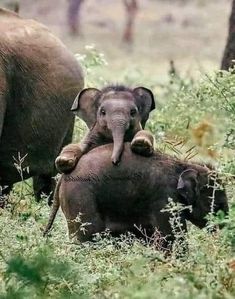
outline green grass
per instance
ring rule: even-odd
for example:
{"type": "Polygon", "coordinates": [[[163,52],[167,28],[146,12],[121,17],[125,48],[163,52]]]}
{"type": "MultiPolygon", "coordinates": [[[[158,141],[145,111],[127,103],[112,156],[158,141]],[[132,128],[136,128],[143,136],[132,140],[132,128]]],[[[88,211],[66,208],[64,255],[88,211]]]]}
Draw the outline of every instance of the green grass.
{"type": "MultiPolygon", "coordinates": [[[[131,236],[127,236],[114,240],[107,235],[102,239],[98,237],[96,243],[79,245],[69,243],[66,236],[65,222],[60,216],[51,237],[46,240],[42,238],[41,233],[42,224],[46,219],[47,208],[41,205],[36,214],[32,214],[26,219],[20,214],[14,216],[5,210],[1,216],[1,254],[0,298],[114,298],[233,298],[235,294],[235,273],[228,266],[233,257],[235,247],[234,230],[234,218],[230,220],[224,230],[213,235],[208,235],[207,231],[199,231],[192,226],[188,234],[189,254],[185,259],[177,260],[174,255],[170,258],[164,258],[161,253],[150,246],[144,246],[131,236]]],[[[234,207],[230,217],[235,217],[235,211],[234,207]]]]}

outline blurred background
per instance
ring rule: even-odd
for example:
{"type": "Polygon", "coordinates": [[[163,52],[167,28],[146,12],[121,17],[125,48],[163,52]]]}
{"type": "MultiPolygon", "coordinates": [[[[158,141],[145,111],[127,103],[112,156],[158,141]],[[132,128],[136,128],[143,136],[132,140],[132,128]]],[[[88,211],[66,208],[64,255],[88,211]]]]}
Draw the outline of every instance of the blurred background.
{"type": "MultiPolygon", "coordinates": [[[[139,78],[146,83],[149,79],[149,86],[167,81],[170,65],[170,61],[174,61],[174,65],[180,73],[195,77],[202,73],[209,72],[219,68],[224,50],[228,28],[228,21],[231,10],[231,0],[49,0],[19,0],[20,14],[25,17],[37,20],[48,26],[73,52],[82,54],[86,52],[85,46],[94,44],[97,51],[103,53],[108,65],[96,71],[96,77],[100,75],[103,80],[116,82],[125,81],[138,83],[139,78]]],[[[0,0],[1,6],[12,7],[16,1],[10,0],[0,0]]]]}

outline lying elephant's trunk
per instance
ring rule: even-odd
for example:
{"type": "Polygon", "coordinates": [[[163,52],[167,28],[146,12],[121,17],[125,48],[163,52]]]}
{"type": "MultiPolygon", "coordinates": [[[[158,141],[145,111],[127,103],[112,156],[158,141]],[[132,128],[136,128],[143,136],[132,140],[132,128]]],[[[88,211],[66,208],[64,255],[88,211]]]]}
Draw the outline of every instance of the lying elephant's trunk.
{"type": "Polygon", "coordinates": [[[123,151],[124,145],[124,138],[126,130],[126,125],[124,124],[122,125],[116,126],[111,130],[112,132],[113,139],[114,143],[112,155],[112,162],[115,166],[116,165],[119,163],[121,155],[123,151]]]}

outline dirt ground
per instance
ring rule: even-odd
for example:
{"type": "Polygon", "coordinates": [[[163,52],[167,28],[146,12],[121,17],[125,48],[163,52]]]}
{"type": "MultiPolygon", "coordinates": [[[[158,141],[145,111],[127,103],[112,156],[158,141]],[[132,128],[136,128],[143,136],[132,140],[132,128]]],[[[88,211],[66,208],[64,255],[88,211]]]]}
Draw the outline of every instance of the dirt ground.
{"type": "Polygon", "coordinates": [[[68,33],[66,17],[67,0],[21,0],[21,15],[35,19],[47,25],[55,34],[59,36],[74,53],[83,53],[85,45],[95,44],[98,50],[104,53],[109,65],[103,72],[104,76],[112,80],[118,81],[119,77],[123,77],[123,73],[134,72],[142,69],[146,76],[154,77],[160,82],[166,79],[170,59],[174,60],[177,67],[181,71],[195,74],[213,70],[219,67],[227,35],[227,27],[231,6],[231,0],[139,0],[140,6],[135,29],[135,42],[132,48],[123,46],[121,39],[125,16],[122,0],[86,0],[82,9],[82,37],[71,37],[68,33]]]}

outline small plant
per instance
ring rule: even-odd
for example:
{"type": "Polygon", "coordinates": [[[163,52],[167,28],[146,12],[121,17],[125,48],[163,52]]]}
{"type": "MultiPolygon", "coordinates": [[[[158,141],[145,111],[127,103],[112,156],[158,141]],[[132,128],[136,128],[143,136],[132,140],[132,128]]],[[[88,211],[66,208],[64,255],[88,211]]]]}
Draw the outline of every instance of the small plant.
{"type": "Polygon", "coordinates": [[[216,72],[213,76],[205,75],[203,79],[199,83],[181,79],[178,74],[172,74],[170,84],[163,86],[164,107],[154,113],[154,118],[150,121],[149,126],[150,130],[155,134],[158,141],[159,130],[165,139],[171,139],[176,136],[186,141],[191,143],[191,146],[196,146],[196,150],[207,156],[217,159],[219,150],[223,145],[229,149],[234,149],[234,145],[235,136],[234,132],[235,112],[235,86],[234,73],[230,72],[216,72]]]}
{"type": "Polygon", "coordinates": [[[85,78],[87,78],[86,86],[91,87],[97,87],[97,85],[104,85],[105,83],[105,79],[100,76],[98,79],[96,73],[97,68],[103,67],[107,65],[109,65],[108,64],[103,53],[100,53],[95,47],[95,45],[87,45],[85,48],[85,54],[79,55],[81,54],[76,54],[75,56],[84,69],[85,74],[85,78]]]}

